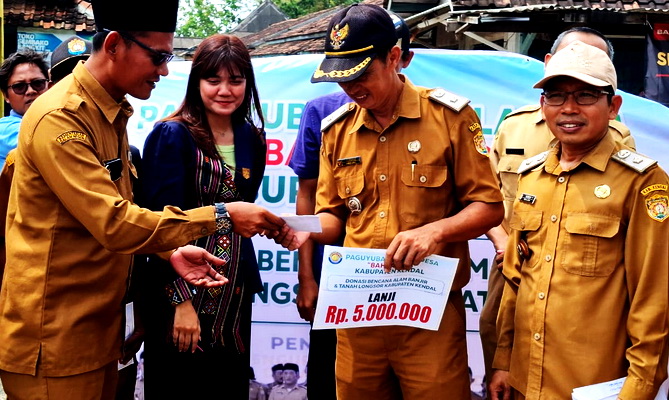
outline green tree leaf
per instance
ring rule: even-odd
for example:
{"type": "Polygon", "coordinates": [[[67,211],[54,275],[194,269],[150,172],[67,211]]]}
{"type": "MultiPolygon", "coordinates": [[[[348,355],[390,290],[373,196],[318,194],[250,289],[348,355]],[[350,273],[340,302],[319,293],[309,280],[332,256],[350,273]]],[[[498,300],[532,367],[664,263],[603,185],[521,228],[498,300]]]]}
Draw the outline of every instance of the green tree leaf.
{"type": "Polygon", "coordinates": [[[224,32],[228,30],[238,23],[241,19],[234,14],[240,10],[240,6],[236,0],[219,0],[215,2],[207,0],[182,0],[180,6],[178,25],[176,33],[177,36],[203,38],[218,33],[224,32]]]}
{"type": "Polygon", "coordinates": [[[341,5],[348,5],[358,3],[360,0],[274,0],[275,4],[287,15],[291,18],[296,18],[318,11],[341,5]]]}

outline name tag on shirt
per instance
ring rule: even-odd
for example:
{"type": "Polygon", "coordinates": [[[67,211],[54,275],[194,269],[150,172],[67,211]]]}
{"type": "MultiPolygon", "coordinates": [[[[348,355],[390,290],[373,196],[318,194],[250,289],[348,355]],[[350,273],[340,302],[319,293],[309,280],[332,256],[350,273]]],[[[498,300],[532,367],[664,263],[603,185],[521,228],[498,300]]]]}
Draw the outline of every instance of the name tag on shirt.
{"type": "Polygon", "coordinates": [[[341,167],[355,165],[361,164],[361,159],[360,155],[355,157],[346,158],[338,159],[337,162],[337,166],[341,167]]]}

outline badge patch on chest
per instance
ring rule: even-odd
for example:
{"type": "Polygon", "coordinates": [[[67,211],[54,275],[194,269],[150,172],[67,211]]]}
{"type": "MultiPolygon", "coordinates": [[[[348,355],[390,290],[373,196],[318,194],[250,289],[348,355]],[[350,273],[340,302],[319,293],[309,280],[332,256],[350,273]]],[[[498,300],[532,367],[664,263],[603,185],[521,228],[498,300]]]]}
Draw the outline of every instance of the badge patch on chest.
{"type": "Polygon", "coordinates": [[[245,179],[250,179],[251,175],[251,171],[250,168],[242,168],[242,175],[244,178],[245,179]]]}
{"type": "Polygon", "coordinates": [[[349,197],[347,201],[347,206],[350,210],[352,214],[356,215],[361,213],[362,209],[362,205],[359,199],[358,198],[353,196],[354,197],[349,197]]]}
{"type": "Polygon", "coordinates": [[[597,198],[603,199],[607,198],[611,194],[611,190],[609,186],[607,185],[599,185],[601,186],[597,186],[594,190],[594,193],[597,198]]]}
{"type": "Polygon", "coordinates": [[[69,141],[74,140],[85,141],[87,140],[87,136],[85,133],[78,131],[68,131],[56,137],[56,141],[61,145],[69,141]]]}
{"type": "Polygon", "coordinates": [[[669,196],[662,194],[653,194],[655,195],[648,196],[645,200],[646,205],[648,214],[651,218],[657,221],[663,222],[668,216],[669,200],[669,196]]]}

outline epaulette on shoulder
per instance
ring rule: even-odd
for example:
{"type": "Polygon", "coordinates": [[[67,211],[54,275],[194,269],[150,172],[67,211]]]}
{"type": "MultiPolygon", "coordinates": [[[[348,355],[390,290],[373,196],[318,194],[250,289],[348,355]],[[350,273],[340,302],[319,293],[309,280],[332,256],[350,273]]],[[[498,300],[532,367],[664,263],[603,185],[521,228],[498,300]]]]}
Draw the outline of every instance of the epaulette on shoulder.
{"type": "Polygon", "coordinates": [[[447,91],[441,88],[435,88],[430,92],[429,97],[430,99],[443,105],[447,107],[453,111],[459,113],[466,106],[470,103],[469,99],[447,91]]]}
{"type": "Polygon", "coordinates": [[[84,100],[80,95],[76,94],[71,94],[68,98],[68,99],[64,106],[64,109],[68,111],[75,112],[77,111],[79,107],[84,101],[84,100]]]}
{"type": "Polygon", "coordinates": [[[622,149],[612,155],[612,159],[638,172],[638,173],[642,173],[652,166],[658,163],[657,161],[643,155],[627,149],[622,149]]]}
{"type": "Polygon", "coordinates": [[[547,158],[549,151],[546,151],[524,160],[520,165],[517,171],[518,174],[521,174],[536,167],[544,162],[547,158]]]}
{"type": "Polygon", "coordinates": [[[505,119],[511,116],[525,113],[529,113],[538,111],[541,107],[538,103],[534,105],[527,105],[519,108],[511,112],[504,117],[505,119]]]}
{"type": "Polygon", "coordinates": [[[355,103],[351,102],[343,105],[326,117],[321,121],[321,132],[327,130],[330,126],[336,122],[355,108],[355,103]]]}

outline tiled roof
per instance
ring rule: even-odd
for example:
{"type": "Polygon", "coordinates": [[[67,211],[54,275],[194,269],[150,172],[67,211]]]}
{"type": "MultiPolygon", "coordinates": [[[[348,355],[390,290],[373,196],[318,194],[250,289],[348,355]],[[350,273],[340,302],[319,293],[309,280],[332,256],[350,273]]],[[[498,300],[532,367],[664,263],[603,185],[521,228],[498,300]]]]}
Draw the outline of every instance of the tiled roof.
{"type": "Polygon", "coordinates": [[[13,26],[52,29],[62,29],[91,32],[95,31],[95,27],[91,4],[89,1],[79,0],[4,0],[4,24],[13,26]]]}
{"type": "MultiPolygon", "coordinates": [[[[496,8],[543,5],[552,5],[562,7],[580,7],[596,9],[626,10],[639,9],[653,10],[662,9],[669,9],[669,0],[453,0],[453,6],[455,10],[485,8],[496,8]]],[[[422,7],[426,9],[438,6],[440,2],[437,0],[398,0],[392,2],[392,8],[422,7]]]]}
{"type": "MultiPolygon", "coordinates": [[[[261,56],[295,54],[312,53],[321,53],[325,50],[323,46],[325,34],[331,17],[344,6],[338,6],[330,9],[323,10],[298,18],[276,23],[257,33],[241,38],[251,51],[251,56],[261,56]]],[[[383,6],[383,0],[367,0],[363,2],[383,6]]]]}

